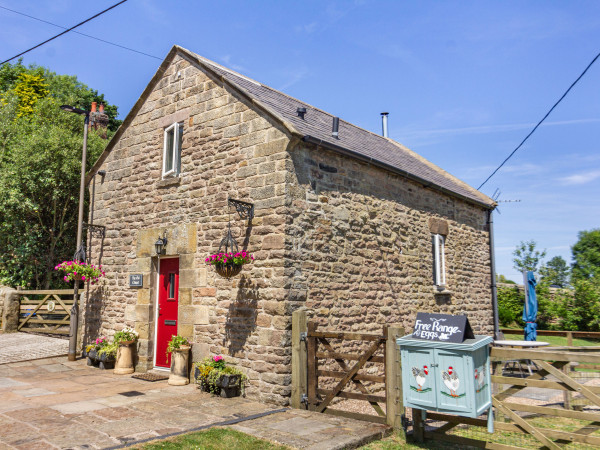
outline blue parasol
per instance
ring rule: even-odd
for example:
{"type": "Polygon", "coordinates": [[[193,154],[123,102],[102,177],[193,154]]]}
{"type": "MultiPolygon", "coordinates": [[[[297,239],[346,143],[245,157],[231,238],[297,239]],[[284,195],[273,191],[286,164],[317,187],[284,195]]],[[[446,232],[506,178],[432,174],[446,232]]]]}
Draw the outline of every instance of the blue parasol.
{"type": "Polygon", "coordinates": [[[524,279],[525,301],[524,309],[522,318],[525,323],[524,336],[524,341],[536,341],[537,337],[537,327],[536,320],[538,307],[535,288],[537,283],[531,270],[527,272],[524,272],[524,279]]]}

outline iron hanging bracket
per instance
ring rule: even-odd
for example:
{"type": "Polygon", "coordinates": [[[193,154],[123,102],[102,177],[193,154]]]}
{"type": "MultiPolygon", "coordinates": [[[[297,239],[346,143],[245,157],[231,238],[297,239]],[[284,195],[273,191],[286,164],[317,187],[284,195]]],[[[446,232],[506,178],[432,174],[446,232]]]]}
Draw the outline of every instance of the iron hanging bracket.
{"type": "Polygon", "coordinates": [[[229,198],[228,201],[228,205],[234,207],[238,213],[240,218],[243,219],[252,220],[254,216],[254,204],[246,202],[229,198]]]}

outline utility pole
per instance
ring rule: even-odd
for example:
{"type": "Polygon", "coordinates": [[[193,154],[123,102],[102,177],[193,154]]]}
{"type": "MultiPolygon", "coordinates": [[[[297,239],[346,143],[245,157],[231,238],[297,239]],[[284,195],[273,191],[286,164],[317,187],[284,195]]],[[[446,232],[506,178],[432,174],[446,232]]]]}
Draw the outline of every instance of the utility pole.
{"type": "MultiPolygon", "coordinates": [[[[81,172],[78,219],[77,232],[77,239],[76,243],[77,247],[74,259],[78,261],[85,261],[86,257],[86,253],[83,247],[82,236],[85,193],[85,182],[87,155],[87,144],[88,130],[90,122],[90,115],[93,121],[97,115],[100,120],[105,119],[105,114],[96,112],[96,102],[92,103],[92,111],[87,111],[68,105],[62,105],[61,109],[65,111],[85,116],[83,142],[81,172]]],[[[71,309],[68,357],[69,361],[76,361],[77,334],[79,321],[79,281],[75,279],[74,286],[74,298],[73,305],[71,309]]]]}

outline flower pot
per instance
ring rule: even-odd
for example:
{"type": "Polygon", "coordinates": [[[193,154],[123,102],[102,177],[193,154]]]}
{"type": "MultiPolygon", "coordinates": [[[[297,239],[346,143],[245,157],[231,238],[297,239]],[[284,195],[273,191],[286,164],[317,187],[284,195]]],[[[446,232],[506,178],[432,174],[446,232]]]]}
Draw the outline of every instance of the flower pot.
{"type": "Polygon", "coordinates": [[[174,350],[171,353],[171,372],[168,380],[168,384],[178,386],[189,384],[189,373],[188,369],[189,365],[189,354],[190,346],[184,346],[174,350]]]}
{"type": "Polygon", "coordinates": [[[235,265],[215,265],[215,269],[218,275],[219,275],[225,278],[229,278],[237,275],[241,272],[242,268],[242,265],[237,265],[233,264],[235,265]]]}
{"type": "Polygon", "coordinates": [[[135,341],[123,341],[119,343],[114,371],[115,374],[121,375],[133,373],[135,371],[133,361],[133,353],[134,345],[135,341]]]}

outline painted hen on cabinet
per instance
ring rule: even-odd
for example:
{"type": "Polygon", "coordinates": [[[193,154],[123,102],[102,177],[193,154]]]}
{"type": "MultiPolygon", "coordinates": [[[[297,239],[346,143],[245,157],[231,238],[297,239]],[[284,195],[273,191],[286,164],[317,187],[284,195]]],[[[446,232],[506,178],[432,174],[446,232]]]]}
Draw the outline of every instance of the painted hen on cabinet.
{"type": "Polygon", "coordinates": [[[419,369],[416,367],[412,367],[412,372],[418,387],[418,391],[421,391],[426,381],[426,377],[428,374],[428,367],[424,364],[423,369],[419,369]]]}
{"type": "Polygon", "coordinates": [[[460,381],[457,375],[452,366],[449,366],[448,370],[442,372],[442,378],[445,385],[450,391],[451,397],[459,397],[456,393],[460,385],[460,381]]]}

